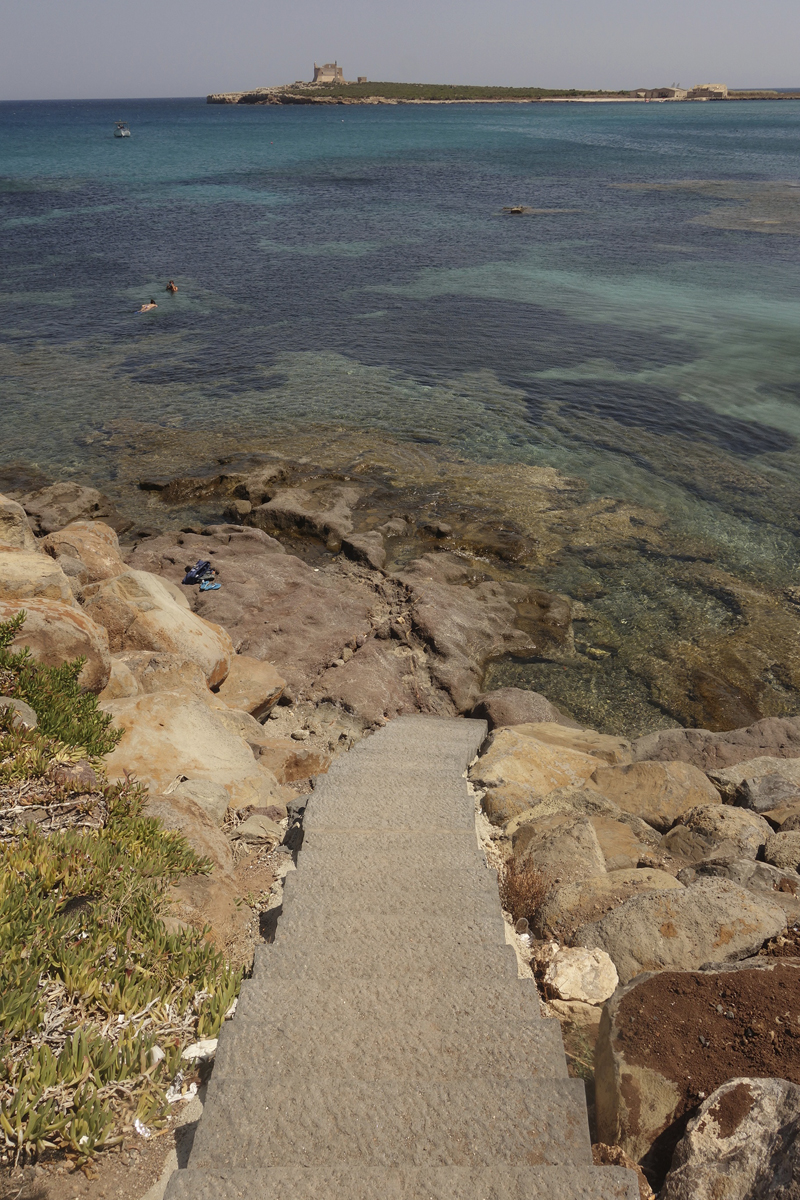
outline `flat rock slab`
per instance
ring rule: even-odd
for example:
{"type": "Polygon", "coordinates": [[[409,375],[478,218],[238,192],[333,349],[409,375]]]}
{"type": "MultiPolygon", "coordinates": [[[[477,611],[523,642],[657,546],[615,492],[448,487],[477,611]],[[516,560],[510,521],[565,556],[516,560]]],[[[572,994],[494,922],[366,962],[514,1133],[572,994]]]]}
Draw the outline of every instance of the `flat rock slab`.
{"type": "Polygon", "coordinates": [[[253,977],[244,984],[234,1020],[223,1028],[207,1101],[187,1169],[172,1175],[166,1200],[285,1197],[359,1200],[380,1196],[459,1199],[635,1200],[638,1191],[632,1172],[592,1166],[583,1083],[568,1078],[558,1022],[543,1019],[534,982],[518,978],[515,951],[507,945],[494,872],[488,869],[476,838],[474,804],[464,776],[487,732],[482,721],[403,716],[338,760],[307,801],[305,841],[287,885],[274,943],[257,948],[253,977]]]}

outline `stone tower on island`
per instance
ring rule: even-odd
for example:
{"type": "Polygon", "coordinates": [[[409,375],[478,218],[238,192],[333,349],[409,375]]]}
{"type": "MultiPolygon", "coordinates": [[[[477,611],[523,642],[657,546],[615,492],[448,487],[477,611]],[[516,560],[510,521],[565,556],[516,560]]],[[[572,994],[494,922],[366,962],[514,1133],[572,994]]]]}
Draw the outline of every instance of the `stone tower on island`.
{"type": "Polygon", "coordinates": [[[318,66],[315,61],[314,68],[313,82],[327,84],[344,82],[343,69],[336,62],[324,64],[323,66],[318,66]]]}

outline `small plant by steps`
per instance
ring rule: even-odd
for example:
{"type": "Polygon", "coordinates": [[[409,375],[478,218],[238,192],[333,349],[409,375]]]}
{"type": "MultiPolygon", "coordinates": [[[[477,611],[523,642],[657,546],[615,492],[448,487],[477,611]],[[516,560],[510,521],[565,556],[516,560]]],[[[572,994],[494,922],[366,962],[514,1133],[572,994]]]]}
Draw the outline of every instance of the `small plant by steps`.
{"type": "Polygon", "coordinates": [[[546,875],[535,867],[531,861],[509,859],[506,863],[501,874],[500,885],[500,892],[503,908],[510,912],[515,922],[524,918],[532,926],[538,908],[543,904],[551,885],[546,875]]]}
{"type": "Polygon", "coordinates": [[[9,653],[7,639],[19,625],[12,621],[0,627],[0,669],[16,674],[18,691],[37,712],[38,729],[14,729],[12,711],[0,709],[0,1161],[11,1162],[59,1147],[80,1163],[134,1131],[134,1121],[151,1129],[163,1124],[168,1107],[166,1092],[178,1072],[182,1050],[193,1040],[215,1036],[240,987],[241,973],[230,968],[201,932],[183,929],[171,933],[166,926],[168,885],[182,876],[207,872],[212,864],[196,855],[179,833],[165,831],[158,820],[142,815],[147,792],[133,781],[110,786],[103,777],[99,754],[117,743],[119,735],[99,710],[94,695],[78,693],[79,661],[57,669],[40,666],[25,653],[9,653]],[[70,777],[52,769],[83,760],[85,769],[70,777]]]}

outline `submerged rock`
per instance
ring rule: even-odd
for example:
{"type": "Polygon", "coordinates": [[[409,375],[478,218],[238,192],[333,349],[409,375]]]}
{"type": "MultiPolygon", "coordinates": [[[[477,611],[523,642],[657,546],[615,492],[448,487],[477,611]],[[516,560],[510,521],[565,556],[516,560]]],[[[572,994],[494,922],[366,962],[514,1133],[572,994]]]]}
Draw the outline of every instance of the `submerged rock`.
{"type": "Polygon", "coordinates": [[[468,716],[488,721],[490,729],[539,722],[551,722],[578,728],[577,723],[563,714],[541,694],[514,687],[503,687],[479,696],[468,716]]]}

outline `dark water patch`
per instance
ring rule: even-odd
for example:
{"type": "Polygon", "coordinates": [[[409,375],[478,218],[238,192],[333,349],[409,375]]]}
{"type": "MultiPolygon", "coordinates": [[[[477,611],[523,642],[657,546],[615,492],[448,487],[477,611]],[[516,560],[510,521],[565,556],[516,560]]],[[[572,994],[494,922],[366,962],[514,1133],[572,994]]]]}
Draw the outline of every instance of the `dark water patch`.
{"type": "Polygon", "coordinates": [[[713,443],[728,452],[744,458],[766,453],[787,451],[796,445],[796,439],[785,431],[718,412],[699,401],[686,401],[668,388],[617,381],[612,384],[603,381],[581,380],[577,381],[537,382],[530,399],[531,409],[541,423],[545,415],[544,404],[555,404],[577,419],[587,413],[628,426],[636,426],[654,433],[713,443]]]}

